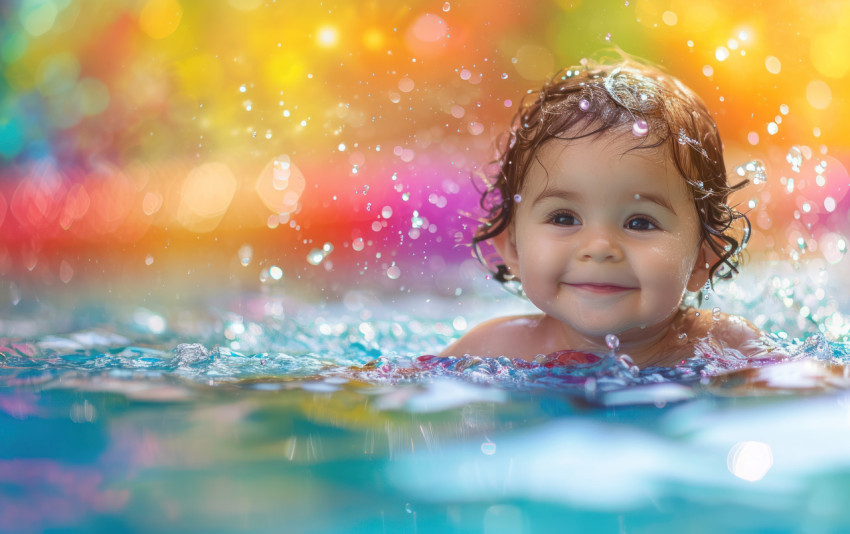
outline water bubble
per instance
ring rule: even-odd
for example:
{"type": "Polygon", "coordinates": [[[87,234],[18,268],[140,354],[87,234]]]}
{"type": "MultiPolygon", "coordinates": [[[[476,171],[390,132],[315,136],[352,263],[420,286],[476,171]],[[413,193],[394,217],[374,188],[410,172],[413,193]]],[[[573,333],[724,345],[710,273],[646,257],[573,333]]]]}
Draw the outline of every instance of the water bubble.
{"type": "Polygon", "coordinates": [[[247,244],[243,244],[238,251],[238,255],[240,262],[240,264],[244,267],[249,265],[252,258],[253,250],[251,246],[247,244]]]}
{"type": "Polygon", "coordinates": [[[780,112],[784,115],[787,115],[789,112],[789,106],[785,104],[781,104],[779,110],[780,108],[780,112]]]}
{"type": "Polygon", "coordinates": [[[721,313],[721,309],[718,307],[714,307],[712,310],[712,318],[716,321],[720,320],[721,313]]]}
{"type": "Polygon", "coordinates": [[[494,442],[486,441],[481,444],[481,452],[486,455],[493,455],[496,451],[496,446],[494,442]]]}
{"type": "Polygon", "coordinates": [[[779,74],[781,71],[781,61],[777,57],[773,56],[767,56],[765,60],[765,67],[769,73],[774,74],[779,74]]]}
{"type": "Polygon", "coordinates": [[[606,33],[605,38],[604,36],[605,41],[609,41],[610,43],[612,36],[613,35],[609,32],[610,33],[606,33]]]}
{"type": "Polygon", "coordinates": [[[424,223],[424,219],[420,217],[417,210],[414,210],[413,214],[411,218],[411,224],[413,228],[419,228],[423,227],[424,223]]]}
{"type": "Polygon", "coordinates": [[[410,193],[408,192],[406,192],[402,194],[402,200],[404,201],[408,201],[410,197],[410,193]]]}
{"type": "Polygon", "coordinates": [[[617,336],[612,334],[605,335],[605,341],[608,348],[615,352],[619,349],[620,344],[620,340],[617,336]]]}
{"type": "Polygon", "coordinates": [[[585,99],[581,99],[579,102],[579,108],[583,111],[588,111],[590,108],[590,103],[589,101],[585,99]]]}
{"type": "Polygon", "coordinates": [[[730,56],[730,52],[726,47],[722,46],[718,46],[715,51],[715,56],[718,61],[724,61],[730,56]]]}
{"type": "Polygon", "coordinates": [[[252,101],[250,100],[246,100],[244,101],[243,102],[243,106],[246,111],[251,111],[253,106],[252,105],[252,101]]]}
{"type": "Polygon", "coordinates": [[[803,162],[803,155],[801,150],[799,146],[793,145],[789,150],[786,156],[786,161],[791,165],[793,172],[799,172],[803,162]]]}
{"type": "Polygon", "coordinates": [[[243,85],[240,85],[239,90],[241,93],[245,93],[247,89],[246,85],[245,84],[241,84],[243,85]]]}
{"type": "Polygon", "coordinates": [[[271,129],[268,129],[265,134],[265,138],[267,139],[271,139],[273,137],[273,133],[271,129]]]}
{"type": "Polygon", "coordinates": [[[149,266],[154,262],[154,258],[152,255],[148,254],[145,258],[145,264],[149,266]]]}
{"type": "Polygon", "coordinates": [[[386,273],[388,278],[394,280],[399,278],[401,274],[401,272],[400,268],[396,265],[392,265],[387,269],[386,273]]]}
{"type": "Polygon", "coordinates": [[[747,138],[748,142],[752,145],[757,145],[759,141],[759,137],[757,133],[753,131],[752,131],[748,133],[747,138]]]}
{"type": "Polygon", "coordinates": [[[769,122],[767,126],[767,130],[770,135],[774,135],[779,132],[778,131],[778,125],[774,122],[769,122]]]}
{"type": "Polygon", "coordinates": [[[449,2],[445,2],[442,7],[442,10],[445,12],[449,12],[451,8],[451,6],[449,2]]]}
{"type": "Polygon", "coordinates": [[[516,194],[513,198],[514,202],[519,203],[522,201],[522,197],[520,194],[516,194]]]}
{"type": "Polygon", "coordinates": [[[827,212],[833,212],[836,208],[836,202],[834,198],[830,197],[826,197],[824,200],[824,208],[825,208],[827,212]]]}
{"type": "Polygon", "coordinates": [[[682,332],[677,336],[678,340],[682,343],[686,343],[688,341],[688,337],[686,333],[682,332]]]}
{"type": "Polygon", "coordinates": [[[753,184],[759,184],[768,181],[764,164],[757,160],[753,160],[737,167],[736,172],[739,176],[748,178],[753,184]]]}
{"type": "Polygon", "coordinates": [[[352,243],[352,249],[356,251],[361,251],[363,250],[365,246],[364,241],[362,238],[356,238],[352,243]]]}
{"type": "Polygon", "coordinates": [[[509,77],[507,73],[502,73],[501,75],[501,79],[508,79],[508,77],[509,77]]]}
{"type": "Polygon", "coordinates": [[[648,125],[646,121],[642,119],[639,119],[634,122],[633,126],[632,131],[635,136],[642,137],[647,136],[649,129],[648,125]]]}
{"type": "Polygon", "coordinates": [[[325,253],[320,249],[312,249],[307,256],[307,261],[312,265],[317,266],[323,261],[325,257],[325,253]]]}
{"type": "Polygon", "coordinates": [[[405,506],[405,510],[408,514],[412,514],[414,511],[414,510],[410,503],[406,503],[405,506]]]}

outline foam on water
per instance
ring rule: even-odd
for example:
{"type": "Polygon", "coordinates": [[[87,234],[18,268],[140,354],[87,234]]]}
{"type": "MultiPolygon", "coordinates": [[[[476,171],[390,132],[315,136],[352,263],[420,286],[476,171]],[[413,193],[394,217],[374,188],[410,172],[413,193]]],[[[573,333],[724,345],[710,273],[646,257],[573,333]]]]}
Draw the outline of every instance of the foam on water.
{"type": "Polygon", "coordinates": [[[765,337],[766,355],[758,359],[745,359],[739,351],[709,338],[696,341],[696,356],[673,367],[635,367],[628,355],[615,353],[599,355],[565,351],[538,357],[533,361],[505,358],[431,356],[456,335],[445,319],[404,317],[390,313],[391,318],[365,320],[340,308],[296,306],[298,312],[251,321],[231,312],[208,309],[170,329],[152,332],[150,316],[160,317],[149,310],[139,308],[115,317],[114,324],[62,334],[46,334],[25,339],[0,338],[0,382],[4,385],[67,383],[72,375],[76,383],[106,381],[113,390],[118,379],[130,382],[172,380],[188,384],[228,385],[264,390],[298,386],[313,391],[336,391],[345,382],[363,382],[377,386],[416,384],[427,387],[447,379],[510,390],[555,389],[596,404],[661,403],[692,398],[707,387],[729,391],[746,382],[752,391],[760,389],[792,390],[843,387],[847,382],[850,349],[845,341],[830,341],[820,332],[798,340],[776,332],[765,337]]]}

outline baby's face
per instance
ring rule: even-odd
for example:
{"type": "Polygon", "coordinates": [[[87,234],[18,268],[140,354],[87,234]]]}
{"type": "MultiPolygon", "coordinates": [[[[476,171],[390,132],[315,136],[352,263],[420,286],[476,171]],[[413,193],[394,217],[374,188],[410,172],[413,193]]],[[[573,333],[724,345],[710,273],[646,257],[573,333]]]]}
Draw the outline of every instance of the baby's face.
{"type": "Polygon", "coordinates": [[[675,315],[686,287],[697,290],[707,277],[700,245],[699,221],[691,194],[663,149],[629,150],[637,144],[633,136],[611,134],[600,138],[571,141],[551,140],[539,150],[529,170],[503,255],[512,273],[519,277],[526,295],[539,308],[582,336],[599,339],[610,333],[625,339],[641,339],[650,332],[644,328],[665,325],[675,315]]]}

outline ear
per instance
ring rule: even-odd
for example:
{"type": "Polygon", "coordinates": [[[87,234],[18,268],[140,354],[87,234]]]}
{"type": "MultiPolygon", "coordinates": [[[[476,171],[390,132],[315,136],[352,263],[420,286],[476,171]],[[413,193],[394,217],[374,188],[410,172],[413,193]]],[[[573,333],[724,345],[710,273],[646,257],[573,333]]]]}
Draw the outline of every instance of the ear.
{"type": "Polygon", "coordinates": [[[509,272],[518,279],[521,279],[521,275],[519,265],[515,239],[514,225],[510,223],[505,230],[491,239],[492,244],[508,268],[509,272]]]}
{"type": "Polygon", "coordinates": [[[700,247],[696,261],[690,277],[686,286],[688,291],[693,292],[699,291],[709,279],[710,265],[719,260],[719,258],[705,241],[700,247]]]}

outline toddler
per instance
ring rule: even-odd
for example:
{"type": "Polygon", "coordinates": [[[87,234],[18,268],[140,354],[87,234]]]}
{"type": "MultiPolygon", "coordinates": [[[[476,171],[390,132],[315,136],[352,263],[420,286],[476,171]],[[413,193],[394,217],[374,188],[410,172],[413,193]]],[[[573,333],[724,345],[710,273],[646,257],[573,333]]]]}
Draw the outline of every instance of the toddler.
{"type": "Polygon", "coordinates": [[[683,306],[685,291],[695,292],[737,273],[740,257],[750,235],[748,218],[727,204],[728,195],[747,184],[728,185],[717,126],[701,99],[674,77],[628,58],[613,66],[587,62],[559,73],[537,94],[530,94],[520,105],[490,188],[483,193],[482,206],[489,211],[486,222],[478,229],[472,243],[480,260],[482,242],[492,242],[502,261],[493,271],[498,281],[516,286],[542,313],[535,315],[496,318],[477,326],[443,352],[444,357],[470,355],[531,359],[558,351],[608,353],[613,343],[640,366],[672,366],[694,355],[697,343],[708,339],[751,356],[759,353],[761,332],[744,318],[683,306]]]}

